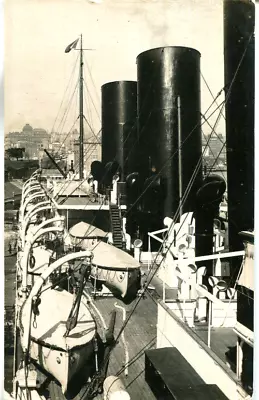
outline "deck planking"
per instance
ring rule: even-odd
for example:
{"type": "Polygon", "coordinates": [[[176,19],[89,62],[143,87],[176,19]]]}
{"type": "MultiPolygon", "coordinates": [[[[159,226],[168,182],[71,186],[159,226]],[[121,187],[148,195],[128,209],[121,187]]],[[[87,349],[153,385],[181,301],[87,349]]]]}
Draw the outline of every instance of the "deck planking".
{"type": "MultiPolygon", "coordinates": [[[[151,283],[156,289],[151,291],[153,296],[146,295],[144,299],[141,299],[126,327],[124,332],[128,347],[129,354],[128,377],[124,374],[125,355],[121,337],[111,354],[108,375],[118,375],[122,380],[130,395],[132,400],[139,398],[140,393],[143,400],[153,400],[155,398],[151,390],[145,381],[144,372],[144,350],[155,348],[156,342],[157,307],[155,299],[162,296],[162,283],[159,278],[155,275],[151,283]]],[[[213,328],[211,332],[211,348],[225,363],[226,359],[225,354],[228,349],[236,344],[236,337],[231,328],[213,328]]],[[[115,332],[116,337],[123,323],[122,316],[122,311],[114,306],[116,303],[125,307],[128,316],[135,304],[137,300],[130,305],[124,305],[120,300],[111,297],[107,298],[97,298],[95,303],[101,312],[108,325],[111,311],[115,308],[117,313],[115,332]]],[[[13,307],[15,299],[15,268],[16,258],[15,256],[5,258],[5,307],[13,307]]],[[[10,388],[11,381],[9,376],[11,373],[12,355],[8,355],[5,359],[5,382],[6,390],[10,388]]],[[[194,329],[196,334],[207,344],[207,326],[194,329]]],[[[60,390],[55,389],[55,383],[52,390],[52,398],[56,400],[62,397],[60,390]]],[[[10,233],[6,232],[5,237],[5,254],[7,252],[10,233]]],[[[169,297],[174,298],[176,294],[176,290],[171,290],[169,297]]],[[[96,400],[103,400],[103,395],[97,395],[96,400]]],[[[144,268],[145,275],[143,281],[147,277],[148,271],[144,268]]],[[[82,400],[82,396],[77,396],[75,400],[82,400]]],[[[170,293],[167,291],[167,298],[170,293]]],[[[169,289],[166,284],[166,289],[169,289]]]]}
{"type": "MultiPolygon", "coordinates": [[[[125,372],[123,368],[125,364],[125,354],[121,336],[117,344],[111,353],[108,371],[108,375],[118,375],[123,382],[130,395],[132,400],[138,399],[140,393],[143,400],[151,400],[156,399],[149,387],[145,382],[144,372],[145,364],[144,351],[149,348],[155,348],[156,340],[156,331],[157,309],[156,305],[148,296],[144,299],[141,298],[136,308],[126,326],[124,332],[125,338],[128,348],[129,355],[128,372],[128,376],[125,376],[125,372]]],[[[127,318],[138,299],[130,305],[125,305],[120,301],[113,298],[99,298],[95,303],[102,314],[107,324],[109,323],[109,316],[114,307],[116,310],[116,315],[115,338],[116,338],[123,324],[122,311],[114,306],[115,303],[126,308],[126,318],[127,318]]],[[[96,397],[97,400],[103,400],[103,396],[101,395],[96,397]]]]}
{"type": "MultiPolygon", "coordinates": [[[[211,349],[222,361],[226,363],[226,352],[230,350],[230,348],[235,347],[237,342],[237,338],[232,328],[218,327],[220,328],[211,328],[211,349]]],[[[208,330],[207,325],[201,329],[199,326],[194,329],[195,332],[204,342],[207,346],[208,340],[208,330]]]]}

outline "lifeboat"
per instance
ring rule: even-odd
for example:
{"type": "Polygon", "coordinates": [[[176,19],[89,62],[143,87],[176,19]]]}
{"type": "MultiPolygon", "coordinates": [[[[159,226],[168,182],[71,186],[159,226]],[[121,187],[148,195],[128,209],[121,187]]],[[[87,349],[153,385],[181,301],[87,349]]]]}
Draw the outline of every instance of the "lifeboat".
{"type": "Polygon", "coordinates": [[[21,319],[21,342],[23,347],[27,348],[26,338],[23,334],[23,326],[30,324],[30,338],[29,351],[30,357],[35,363],[53,376],[61,385],[63,393],[66,394],[69,383],[83,367],[89,377],[92,366],[91,360],[94,353],[94,340],[96,333],[96,324],[85,302],[81,302],[76,326],[66,335],[66,325],[73,302],[73,295],[64,290],[54,290],[43,287],[43,289],[37,309],[31,312],[30,302],[26,301],[21,310],[20,321],[21,319]]]}

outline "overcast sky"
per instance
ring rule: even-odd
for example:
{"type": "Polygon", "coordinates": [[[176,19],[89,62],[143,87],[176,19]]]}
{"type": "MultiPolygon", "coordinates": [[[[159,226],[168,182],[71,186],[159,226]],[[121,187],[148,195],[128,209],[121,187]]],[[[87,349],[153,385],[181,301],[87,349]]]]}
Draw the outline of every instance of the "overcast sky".
{"type": "MultiPolygon", "coordinates": [[[[6,0],[5,5],[5,133],[15,130],[21,130],[24,124],[28,122],[34,127],[43,128],[51,131],[72,72],[78,52],[64,53],[65,47],[83,33],[84,47],[96,49],[86,53],[94,84],[86,77],[98,114],[93,109],[88,114],[92,116],[92,120],[95,130],[100,129],[100,103],[101,85],[107,82],[117,80],[135,80],[137,76],[136,58],[139,53],[150,48],[171,45],[193,47],[201,52],[201,70],[215,96],[224,85],[223,56],[223,0],[105,0],[100,4],[93,4],[86,0],[6,0]]],[[[202,81],[201,91],[202,95],[202,111],[206,111],[212,100],[211,95],[202,81]]],[[[74,108],[73,114],[69,115],[64,131],[69,131],[76,115],[76,101],[70,108],[74,108]]],[[[217,132],[224,132],[224,122],[222,118],[217,132]]],[[[55,127],[60,126],[61,112],[55,127]]],[[[222,95],[218,101],[224,100],[222,95]]],[[[208,127],[204,131],[209,132],[208,127]]]]}

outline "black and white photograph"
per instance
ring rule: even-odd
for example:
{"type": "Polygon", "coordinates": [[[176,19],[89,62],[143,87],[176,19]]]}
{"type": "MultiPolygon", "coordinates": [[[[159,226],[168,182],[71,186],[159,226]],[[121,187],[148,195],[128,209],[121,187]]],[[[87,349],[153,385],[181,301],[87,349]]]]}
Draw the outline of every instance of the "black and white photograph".
{"type": "Polygon", "coordinates": [[[4,4],[4,216],[3,259],[4,343],[4,400],[247,400],[255,398],[254,345],[254,294],[255,286],[254,259],[255,213],[255,59],[257,6],[252,0],[7,0],[4,4]]]}

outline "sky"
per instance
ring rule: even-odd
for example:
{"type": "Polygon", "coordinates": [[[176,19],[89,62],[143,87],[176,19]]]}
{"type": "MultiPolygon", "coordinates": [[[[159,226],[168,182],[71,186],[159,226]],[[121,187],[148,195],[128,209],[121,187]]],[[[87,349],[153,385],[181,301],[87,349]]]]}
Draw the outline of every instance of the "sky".
{"type": "MultiPolygon", "coordinates": [[[[65,127],[61,123],[64,112],[59,112],[61,103],[79,52],[73,51],[67,54],[63,50],[82,33],[85,47],[93,49],[85,54],[93,82],[87,72],[85,80],[94,103],[88,111],[92,126],[96,132],[100,129],[101,101],[101,85],[107,82],[117,80],[137,80],[136,56],[140,53],[151,48],[171,45],[193,47],[201,52],[201,71],[215,97],[224,85],[223,52],[223,0],[103,0],[101,4],[94,4],[87,0],[5,0],[5,52],[4,75],[4,122],[5,134],[11,131],[20,131],[25,123],[29,123],[35,128],[44,128],[51,131],[61,127],[65,132],[71,129],[75,120],[77,104],[74,99],[72,114],[68,116],[65,127]]],[[[210,106],[213,98],[201,79],[202,113],[210,106]]],[[[224,119],[222,118],[216,131],[224,132],[224,119]]],[[[211,130],[205,125],[205,134],[211,130]]],[[[224,101],[224,95],[219,98],[219,102],[224,101]]],[[[71,88],[74,88],[72,79],[71,88]]]]}

